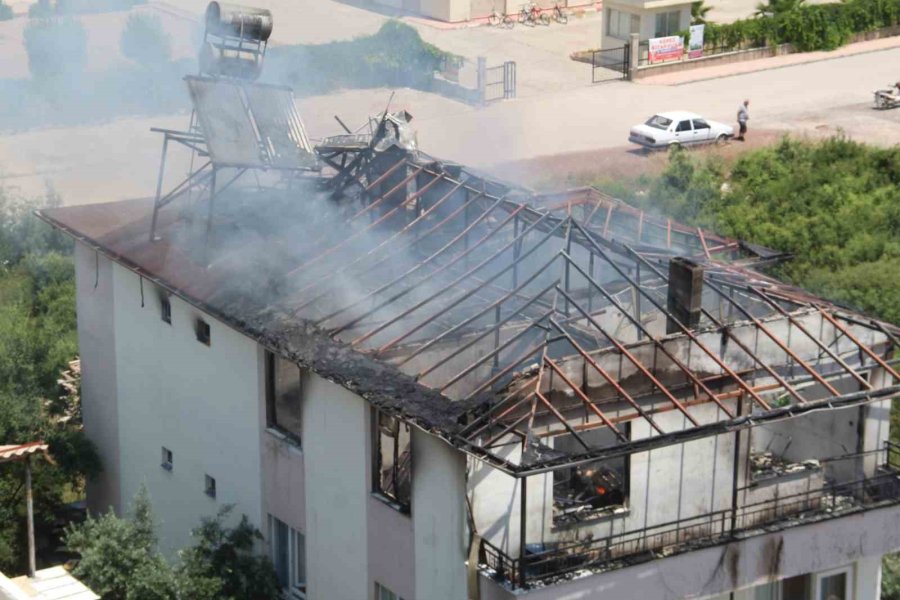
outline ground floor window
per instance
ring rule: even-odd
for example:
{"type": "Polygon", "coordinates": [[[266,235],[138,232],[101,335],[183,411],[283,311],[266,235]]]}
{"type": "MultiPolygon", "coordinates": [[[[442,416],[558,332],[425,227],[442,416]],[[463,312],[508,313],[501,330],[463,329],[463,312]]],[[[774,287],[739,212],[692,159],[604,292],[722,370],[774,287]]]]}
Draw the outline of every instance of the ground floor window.
{"type": "Polygon", "coordinates": [[[403,600],[401,597],[386,587],[376,582],[375,587],[375,600],[403,600]]]}
{"type": "Polygon", "coordinates": [[[624,40],[629,39],[630,33],[640,33],[640,16],[613,9],[607,9],[606,17],[607,19],[607,35],[624,40]]]}
{"type": "Polygon", "coordinates": [[[752,600],[809,600],[809,595],[810,577],[807,575],[801,575],[774,582],[765,584],[758,586],[753,589],[753,593],[752,600]]]}
{"type": "Polygon", "coordinates": [[[669,11],[655,14],[655,33],[654,37],[663,37],[675,35],[680,29],[680,11],[669,11]]]}
{"type": "Polygon", "coordinates": [[[408,512],[410,508],[412,467],[411,452],[411,434],[409,426],[398,419],[374,409],[374,425],[372,434],[374,459],[373,463],[374,491],[399,504],[403,511],[408,512]]]}
{"type": "Polygon", "coordinates": [[[284,597],[289,600],[302,600],[306,598],[307,581],[306,574],[306,558],[305,539],[304,535],[293,529],[282,521],[270,515],[269,520],[269,532],[270,554],[278,580],[284,591],[284,597]]]}
{"type": "MultiPolygon", "coordinates": [[[[610,512],[626,506],[629,492],[629,461],[627,455],[612,459],[587,463],[554,471],[553,481],[554,505],[554,520],[558,522],[577,521],[594,515],[598,512],[610,512]]],[[[615,445],[618,441],[614,433],[606,427],[578,433],[579,437],[592,448],[600,448],[615,445]]],[[[568,453],[576,454],[585,449],[571,433],[553,437],[553,448],[568,453]]],[[[627,423],[624,432],[628,435],[627,423]]]]}

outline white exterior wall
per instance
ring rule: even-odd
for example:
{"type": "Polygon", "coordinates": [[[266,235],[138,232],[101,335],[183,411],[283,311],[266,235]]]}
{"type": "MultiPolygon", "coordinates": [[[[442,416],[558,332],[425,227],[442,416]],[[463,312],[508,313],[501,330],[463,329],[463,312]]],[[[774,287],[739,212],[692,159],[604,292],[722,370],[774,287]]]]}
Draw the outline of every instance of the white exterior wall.
{"type": "Polygon", "coordinates": [[[103,472],[94,480],[87,483],[88,508],[95,513],[104,513],[111,507],[119,513],[122,507],[119,488],[120,472],[115,341],[114,303],[112,279],[113,262],[80,243],[76,243],[74,255],[76,274],[76,304],[82,378],[81,392],[84,429],[96,446],[102,460],[103,472]]]}
{"type": "Polygon", "coordinates": [[[418,430],[413,430],[413,461],[412,515],[415,543],[416,599],[466,600],[467,596],[465,564],[467,548],[465,505],[465,456],[441,440],[418,430]]]}
{"type": "Polygon", "coordinates": [[[306,478],[306,518],[307,568],[310,600],[357,600],[367,598],[371,595],[367,567],[367,545],[363,537],[367,530],[366,515],[368,495],[366,430],[368,426],[367,411],[362,399],[341,387],[317,376],[308,378],[303,400],[303,448],[306,478]]]}
{"type": "Polygon", "coordinates": [[[143,308],[140,277],[115,263],[113,267],[115,342],[120,468],[119,490],[124,503],[129,503],[143,482],[147,484],[159,525],[160,546],[168,554],[190,543],[190,530],[198,525],[202,517],[214,515],[222,504],[235,504],[234,517],[246,514],[252,524],[261,529],[260,445],[258,344],[207,316],[175,296],[171,298],[172,325],[161,320],[159,298],[153,284],[143,281],[143,308]],[[194,320],[201,315],[211,326],[211,346],[206,346],[195,339],[194,320]],[[205,473],[217,479],[217,499],[209,498],[203,490],[205,473]],[[160,466],[163,445],[174,453],[174,467],[170,473],[160,466]]]}

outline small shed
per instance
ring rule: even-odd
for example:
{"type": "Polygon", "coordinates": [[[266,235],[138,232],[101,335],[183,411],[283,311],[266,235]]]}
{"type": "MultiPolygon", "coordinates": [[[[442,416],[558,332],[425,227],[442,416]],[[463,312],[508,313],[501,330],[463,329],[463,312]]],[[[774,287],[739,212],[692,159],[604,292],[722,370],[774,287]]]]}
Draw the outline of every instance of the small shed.
{"type": "Polygon", "coordinates": [[[632,34],[639,34],[642,55],[646,54],[646,42],[652,38],[667,37],[689,29],[691,22],[691,2],[683,0],[604,0],[603,7],[601,42],[601,49],[619,48],[628,44],[632,34]]]}

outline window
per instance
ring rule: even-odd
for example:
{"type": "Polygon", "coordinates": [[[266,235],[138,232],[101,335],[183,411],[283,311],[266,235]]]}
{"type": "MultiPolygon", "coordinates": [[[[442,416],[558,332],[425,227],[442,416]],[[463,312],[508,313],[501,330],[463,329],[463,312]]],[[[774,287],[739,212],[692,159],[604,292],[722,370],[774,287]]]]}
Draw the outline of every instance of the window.
{"type": "Polygon", "coordinates": [[[409,426],[398,419],[373,409],[375,427],[373,428],[374,456],[373,472],[374,480],[374,491],[396,502],[404,512],[408,512],[410,508],[411,484],[411,438],[409,426]]]}
{"type": "Polygon", "coordinates": [[[275,517],[269,514],[269,530],[270,554],[278,580],[284,591],[285,599],[305,599],[307,582],[306,571],[305,536],[275,517]]]}
{"type": "MultiPolygon", "coordinates": [[[[601,513],[609,513],[626,506],[629,487],[628,456],[602,461],[596,461],[573,467],[558,469],[553,472],[554,521],[561,524],[578,521],[601,513]]],[[[618,441],[614,433],[606,427],[580,432],[579,435],[592,448],[600,448],[615,445],[618,441]]],[[[568,453],[577,453],[583,451],[583,447],[570,433],[553,437],[553,448],[568,453]]],[[[623,432],[627,436],[629,432],[627,425],[623,432]]]]}
{"type": "Polygon", "coordinates": [[[809,596],[808,593],[809,575],[801,575],[779,581],[756,586],[753,590],[751,600],[808,600],[809,596]]]}
{"type": "Polygon", "coordinates": [[[205,475],[205,492],[209,497],[214,498],[216,497],[216,479],[208,475],[205,475]]]}
{"type": "Polygon", "coordinates": [[[403,600],[401,597],[386,587],[376,582],[375,585],[375,600],[403,600]]]}
{"type": "Polygon", "coordinates": [[[266,352],[267,422],[269,427],[275,428],[295,442],[300,444],[302,431],[301,402],[305,372],[301,367],[270,352],[266,352]]]}
{"type": "Polygon", "coordinates": [[[655,115],[657,116],[652,117],[645,122],[645,124],[651,127],[667,131],[672,122],[672,120],[667,118],[660,115],[655,115]]]}
{"type": "Polygon", "coordinates": [[[695,130],[710,129],[709,124],[705,120],[701,119],[693,119],[693,126],[695,130]]]}
{"type": "Polygon", "coordinates": [[[680,29],[680,11],[672,11],[670,12],[657,13],[655,16],[655,32],[654,37],[663,37],[675,35],[680,29]]]}
{"type": "Polygon", "coordinates": [[[676,131],[679,132],[691,131],[691,123],[689,120],[685,120],[680,122],[679,121],[676,131]]]}
{"type": "Polygon", "coordinates": [[[163,295],[160,296],[161,314],[161,318],[165,323],[171,324],[171,304],[169,298],[163,295]]]}
{"type": "Polygon", "coordinates": [[[849,590],[850,578],[850,572],[848,568],[837,571],[816,575],[817,582],[815,600],[851,600],[851,595],[849,590]]]}
{"type": "Polygon", "coordinates": [[[161,447],[161,466],[165,469],[171,471],[173,468],[173,452],[165,447],[161,447]]]}
{"type": "Polygon", "coordinates": [[[202,319],[198,318],[196,321],[195,327],[196,337],[198,341],[207,345],[210,345],[211,341],[210,332],[210,328],[209,324],[202,319]]]}
{"type": "Polygon", "coordinates": [[[607,9],[607,35],[625,40],[629,39],[629,34],[634,33],[639,33],[640,29],[640,16],[612,9],[607,9]]]}

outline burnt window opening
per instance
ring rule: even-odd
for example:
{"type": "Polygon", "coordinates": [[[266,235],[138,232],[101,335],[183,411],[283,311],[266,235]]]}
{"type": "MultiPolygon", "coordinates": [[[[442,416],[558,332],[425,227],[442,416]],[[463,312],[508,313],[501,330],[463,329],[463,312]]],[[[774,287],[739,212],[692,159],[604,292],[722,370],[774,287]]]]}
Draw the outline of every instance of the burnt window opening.
{"type": "Polygon", "coordinates": [[[205,484],[204,482],[205,490],[205,494],[212,498],[216,498],[216,480],[212,477],[207,474],[205,477],[205,484]]]}
{"type": "Polygon", "coordinates": [[[305,376],[305,370],[297,365],[270,352],[266,352],[266,359],[267,426],[275,429],[297,444],[301,443],[302,429],[302,411],[301,402],[305,376]]]}
{"type": "Polygon", "coordinates": [[[171,325],[172,320],[171,313],[171,303],[168,297],[161,295],[160,298],[161,320],[171,325]]]}
{"type": "MultiPolygon", "coordinates": [[[[571,467],[558,469],[553,472],[554,521],[558,523],[576,522],[593,516],[612,513],[627,506],[629,491],[629,456],[591,462],[571,467]]],[[[580,437],[593,448],[609,447],[618,443],[615,434],[607,428],[600,428],[579,433],[580,437]]],[[[583,447],[570,433],[553,437],[553,448],[566,453],[576,454],[584,451],[583,447]]],[[[627,437],[631,433],[627,423],[622,430],[627,437]]]]}
{"type": "Polygon", "coordinates": [[[161,467],[170,472],[173,468],[173,455],[172,451],[165,447],[161,447],[161,467]]]}
{"type": "Polygon", "coordinates": [[[400,510],[408,513],[410,509],[412,465],[411,454],[411,435],[409,426],[394,417],[373,409],[374,415],[373,441],[374,445],[374,462],[373,466],[374,484],[374,491],[399,505],[400,510]]]}
{"type": "Polygon", "coordinates": [[[196,321],[195,327],[196,339],[202,343],[208,346],[211,344],[211,336],[210,325],[199,317],[196,321]]]}

